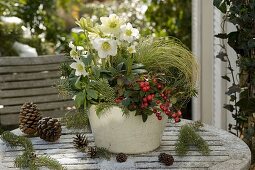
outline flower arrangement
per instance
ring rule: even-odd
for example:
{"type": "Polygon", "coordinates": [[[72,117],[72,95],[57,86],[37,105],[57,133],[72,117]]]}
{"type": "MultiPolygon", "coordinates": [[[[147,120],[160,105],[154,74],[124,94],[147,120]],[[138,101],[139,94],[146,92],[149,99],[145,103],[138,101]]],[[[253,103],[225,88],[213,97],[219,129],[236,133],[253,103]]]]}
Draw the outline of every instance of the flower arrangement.
{"type": "Polygon", "coordinates": [[[109,17],[100,17],[101,24],[93,23],[91,19],[87,18],[82,18],[76,22],[83,31],[79,34],[82,41],[76,42],[70,42],[69,47],[71,48],[70,55],[73,62],[69,65],[68,63],[64,63],[61,67],[62,72],[61,87],[74,97],[75,104],[76,108],[85,111],[92,105],[96,105],[96,112],[98,116],[105,110],[113,106],[117,106],[121,108],[124,114],[128,114],[131,111],[135,111],[135,115],[141,115],[144,123],[150,115],[155,115],[159,121],[162,119],[162,115],[164,114],[178,122],[182,114],[180,109],[190,98],[196,94],[195,85],[197,70],[196,62],[190,51],[179,41],[174,38],[163,39],[165,38],[140,37],[139,30],[133,27],[131,23],[126,23],[124,19],[112,13],[109,17]]]}

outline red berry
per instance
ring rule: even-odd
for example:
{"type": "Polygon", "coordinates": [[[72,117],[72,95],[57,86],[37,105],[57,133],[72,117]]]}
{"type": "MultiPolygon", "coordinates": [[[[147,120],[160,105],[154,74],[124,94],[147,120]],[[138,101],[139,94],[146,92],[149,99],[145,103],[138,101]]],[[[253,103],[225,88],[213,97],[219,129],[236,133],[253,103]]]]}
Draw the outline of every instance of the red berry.
{"type": "Polygon", "coordinates": [[[146,102],[142,104],[145,106],[143,107],[148,107],[148,103],[146,102]]]}
{"type": "Polygon", "coordinates": [[[167,100],[167,96],[162,97],[165,99],[163,100],[167,100]]]}
{"type": "Polygon", "coordinates": [[[150,86],[146,86],[146,91],[149,91],[150,90],[150,86]]]}
{"type": "Polygon", "coordinates": [[[162,87],[161,83],[160,85],[159,83],[157,86],[158,89],[161,89],[162,87]]]}
{"type": "Polygon", "coordinates": [[[165,104],[166,107],[169,107],[170,105],[169,101],[168,103],[167,101],[165,104]]]}
{"type": "Polygon", "coordinates": [[[157,99],[156,104],[160,104],[161,102],[162,101],[158,100],[157,99]]]}
{"type": "Polygon", "coordinates": [[[180,118],[178,117],[175,118],[175,123],[176,123],[180,122],[180,118]]]}
{"type": "Polygon", "coordinates": [[[115,104],[116,102],[117,104],[121,102],[121,99],[120,98],[116,98],[115,100],[115,104]]]}
{"type": "Polygon", "coordinates": [[[170,116],[171,114],[172,113],[168,110],[164,113],[166,113],[166,115],[170,116]]]}
{"type": "Polygon", "coordinates": [[[158,120],[162,120],[162,116],[158,116],[158,120]]]}
{"type": "Polygon", "coordinates": [[[145,87],[145,82],[140,82],[140,86],[141,88],[145,87]]]}
{"type": "Polygon", "coordinates": [[[162,97],[166,96],[162,93],[159,95],[162,97]]]}
{"type": "Polygon", "coordinates": [[[152,96],[153,99],[155,96],[155,94],[151,94],[152,96]]]}
{"type": "Polygon", "coordinates": [[[145,87],[142,87],[142,91],[146,92],[147,90],[147,86],[143,86],[145,87]]]}
{"type": "Polygon", "coordinates": [[[147,98],[148,101],[151,101],[153,99],[152,95],[148,95],[147,98]]]}
{"type": "Polygon", "coordinates": [[[174,120],[177,116],[177,114],[175,112],[173,115],[172,113],[172,118],[174,118],[174,120]]]}
{"type": "Polygon", "coordinates": [[[149,86],[150,85],[149,82],[144,82],[145,86],[149,86]]]}
{"type": "Polygon", "coordinates": [[[161,113],[160,112],[156,112],[156,115],[157,117],[161,115],[161,113]]]}
{"type": "Polygon", "coordinates": [[[153,108],[153,112],[156,113],[157,111],[157,109],[155,108],[153,108]]]}
{"type": "Polygon", "coordinates": [[[147,102],[148,101],[146,97],[144,97],[143,100],[143,102],[147,102]]]}
{"type": "Polygon", "coordinates": [[[157,83],[157,79],[155,77],[152,81],[154,81],[152,82],[156,84],[157,83]]]}
{"type": "Polygon", "coordinates": [[[177,113],[178,116],[180,117],[182,114],[183,113],[179,110],[177,113]]]}

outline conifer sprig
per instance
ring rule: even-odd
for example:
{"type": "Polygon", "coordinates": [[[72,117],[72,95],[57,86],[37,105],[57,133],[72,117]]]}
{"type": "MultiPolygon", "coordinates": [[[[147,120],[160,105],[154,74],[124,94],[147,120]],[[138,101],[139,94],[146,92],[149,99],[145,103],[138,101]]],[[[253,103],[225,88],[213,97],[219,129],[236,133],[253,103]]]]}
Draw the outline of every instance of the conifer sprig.
{"type": "Polygon", "coordinates": [[[207,143],[197,132],[200,126],[201,128],[201,123],[196,123],[194,124],[187,124],[181,127],[180,133],[176,144],[175,145],[175,149],[177,154],[181,156],[182,156],[186,155],[188,151],[190,146],[194,146],[198,148],[199,152],[200,152],[204,155],[207,155],[211,152],[207,143]]]}
{"type": "Polygon", "coordinates": [[[28,168],[31,170],[38,170],[40,166],[41,167],[43,166],[53,170],[65,170],[66,168],[61,165],[58,161],[48,156],[39,156],[38,158],[34,152],[34,149],[31,141],[27,138],[22,136],[18,136],[8,131],[6,131],[1,135],[1,139],[5,142],[8,143],[9,146],[13,148],[14,147],[20,146],[24,148],[24,151],[22,155],[16,157],[15,160],[15,164],[14,162],[15,167],[20,168],[28,168]]]}

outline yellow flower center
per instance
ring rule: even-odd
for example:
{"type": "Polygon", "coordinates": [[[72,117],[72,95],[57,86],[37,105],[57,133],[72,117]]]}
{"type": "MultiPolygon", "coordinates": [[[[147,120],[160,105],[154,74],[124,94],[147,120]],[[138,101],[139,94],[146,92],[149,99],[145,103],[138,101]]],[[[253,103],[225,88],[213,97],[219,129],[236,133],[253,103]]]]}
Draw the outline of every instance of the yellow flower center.
{"type": "Polygon", "coordinates": [[[109,27],[112,28],[116,28],[117,27],[117,23],[113,21],[111,23],[110,21],[109,27]]]}
{"type": "Polygon", "coordinates": [[[77,64],[77,70],[80,72],[82,72],[84,68],[82,64],[77,64]]]}
{"type": "Polygon", "coordinates": [[[111,45],[107,42],[103,42],[101,47],[103,47],[101,48],[105,51],[107,51],[111,49],[111,45]]]}
{"type": "Polygon", "coordinates": [[[127,29],[125,33],[127,36],[131,36],[132,35],[132,31],[129,29],[127,29]]]}

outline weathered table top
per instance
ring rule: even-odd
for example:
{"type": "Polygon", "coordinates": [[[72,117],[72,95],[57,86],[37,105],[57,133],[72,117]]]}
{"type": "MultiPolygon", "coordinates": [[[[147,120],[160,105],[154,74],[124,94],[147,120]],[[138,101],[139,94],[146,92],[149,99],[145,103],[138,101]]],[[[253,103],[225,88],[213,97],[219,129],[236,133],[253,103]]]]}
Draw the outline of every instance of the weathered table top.
{"type": "MultiPolygon", "coordinates": [[[[163,135],[161,146],[156,150],[150,153],[135,155],[129,155],[127,161],[123,163],[118,163],[113,155],[110,161],[98,158],[94,159],[89,158],[85,153],[82,153],[75,149],[72,143],[74,137],[77,131],[76,132],[63,128],[61,138],[57,142],[51,143],[46,142],[37,137],[32,137],[31,140],[38,155],[46,154],[56,159],[68,169],[101,169],[105,170],[114,169],[169,169],[180,169],[184,170],[193,169],[200,170],[204,169],[215,170],[245,170],[249,169],[251,154],[249,148],[242,140],[231,134],[225,131],[217,129],[211,126],[206,126],[199,132],[206,141],[208,142],[211,152],[209,156],[204,156],[199,153],[196,148],[191,148],[187,156],[181,157],[175,155],[174,146],[178,137],[178,133],[181,125],[188,121],[183,121],[182,123],[176,124],[172,124],[168,123],[163,135]],[[173,155],[175,160],[172,166],[166,166],[163,164],[158,162],[158,156],[162,151],[173,155]]],[[[21,155],[23,149],[17,148],[12,149],[4,145],[2,141],[0,141],[0,170],[10,169],[14,169],[14,160],[17,155],[21,155]]],[[[86,133],[91,144],[93,145],[93,137],[91,133],[86,133]]],[[[15,134],[22,135],[19,129],[13,131],[15,134]]]]}

